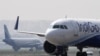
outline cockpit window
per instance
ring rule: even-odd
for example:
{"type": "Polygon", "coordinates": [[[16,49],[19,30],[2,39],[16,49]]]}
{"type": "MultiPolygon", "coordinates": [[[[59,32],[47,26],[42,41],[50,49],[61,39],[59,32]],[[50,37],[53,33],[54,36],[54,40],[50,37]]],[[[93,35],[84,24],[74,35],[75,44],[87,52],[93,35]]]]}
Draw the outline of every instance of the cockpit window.
{"type": "Polygon", "coordinates": [[[59,28],[64,29],[64,26],[62,25],[59,26],[61,27],[59,28]]]}
{"type": "Polygon", "coordinates": [[[68,29],[67,26],[64,25],[64,28],[67,29],[68,29]]]}
{"type": "Polygon", "coordinates": [[[59,28],[59,25],[54,25],[53,28],[59,28]]]}
{"type": "Polygon", "coordinates": [[[54,25],[53,28],[65,29],[68,29],[66,25],[54,25]]]}

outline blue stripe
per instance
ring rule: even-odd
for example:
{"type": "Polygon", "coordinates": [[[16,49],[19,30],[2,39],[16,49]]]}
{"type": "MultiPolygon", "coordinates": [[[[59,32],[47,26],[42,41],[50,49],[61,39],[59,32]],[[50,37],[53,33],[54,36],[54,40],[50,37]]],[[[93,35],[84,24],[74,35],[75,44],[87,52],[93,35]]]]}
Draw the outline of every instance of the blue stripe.
{"type": "Polygon", "coordinates": [[[84,43],[88,43],[88,41],[85,40],[94,41],[94,42],[97,40],[99,43],[100,41],[98,41],[98,37],[100,37],[100,33],[94,33],[80,38],[80,39],[73,41],[67,44],[67,45],[75,46],[75,45],[77,45],[84,42],[84,43]],[[93,40],[93,39],[95,39],[93,40]],[[95,41],[94,40],[95,40],[95,41]],[[86,41],[86,42],[85,42],[86,41]]]}
{"type": "Polygon", "coordinates": [[[79,46],[84,46],[82,47],[86,46],[95,47],[100,47],[100,35],[96,35],[98,36],[95,36],[85,41],[78,44],[76,45],[79,46]]]}

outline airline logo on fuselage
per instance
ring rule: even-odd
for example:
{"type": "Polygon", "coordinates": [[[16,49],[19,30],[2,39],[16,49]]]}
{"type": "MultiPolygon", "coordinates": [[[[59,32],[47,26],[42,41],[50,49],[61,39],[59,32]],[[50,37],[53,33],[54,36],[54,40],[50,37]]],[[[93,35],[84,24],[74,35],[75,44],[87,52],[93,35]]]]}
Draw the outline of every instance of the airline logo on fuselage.
{"type": "Polygon", "coordinates": [[[93,22],[89,22],[79,23],[77,22],[79,28],[79,32],[100,32],[100,27],[98,25],[91,23],[93,22]]]}

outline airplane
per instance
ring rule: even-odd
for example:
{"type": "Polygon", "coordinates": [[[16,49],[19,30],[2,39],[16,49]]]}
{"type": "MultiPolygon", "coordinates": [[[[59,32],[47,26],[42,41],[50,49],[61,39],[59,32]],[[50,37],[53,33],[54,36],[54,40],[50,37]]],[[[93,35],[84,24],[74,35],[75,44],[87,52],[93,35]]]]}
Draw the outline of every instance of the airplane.
{"type": "Polygon", "coordinates": [[[4,26],[5,39],[3,39],[3,43],[4,42],[9,45],[13,47],[12,48],[15,50],[13,51],[17,51],[21,48],[31,48],[28,50],[33,51],[33,47],[35,47],[36,50],[42,50],[43,48],[43,43],[39,40],[41,39],[35,38],[11,38],[10,34],[6,25],[4,25],[4,26]]]}
{"type": "Polygon", "coordinates": [[[69,18],[63,18],[56,20],[50,24],[50,26],[46,31],[45,33],[30,32],[24,31],[18,31],[19,18],[18,18],[15,25],[15,30],[16,30],[21,33],[24,33],[37,35],[41,37],[45,37],[46,40],[45,41],[43,45],[44,51],[49,54],[51,55],[62,56],[68,56],[68,47],[73,46],[77,47],[78,51],[79,50],[76,54],[76,56],[87,56],[87,52],[82,50],[85,48],[93,47],[98,48],[100,48],[100,20],[94,19],[85,19],[69,18]]]}

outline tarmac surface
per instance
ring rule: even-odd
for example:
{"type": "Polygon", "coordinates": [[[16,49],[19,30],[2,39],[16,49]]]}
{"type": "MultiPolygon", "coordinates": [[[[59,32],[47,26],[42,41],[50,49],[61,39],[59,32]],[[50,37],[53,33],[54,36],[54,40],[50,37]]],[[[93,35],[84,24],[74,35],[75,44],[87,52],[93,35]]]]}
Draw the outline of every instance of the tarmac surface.
{"type": "MultiPolygon", "coordinates": [[[[53,56],[55,55],[50,55],[46,53],[43,51],[20,51],[16,52],[12,50],[0,50],[0,56],[53,56]]],[[[91,50],[93,53],[93,55],[87,55],[90,56],[100,56],[99,51],[97,49],[93,49],[91,50]]],[[[76,54],[78,50],[69,50],[68,52],[68,56],[76,56],[76,54]]]]}

